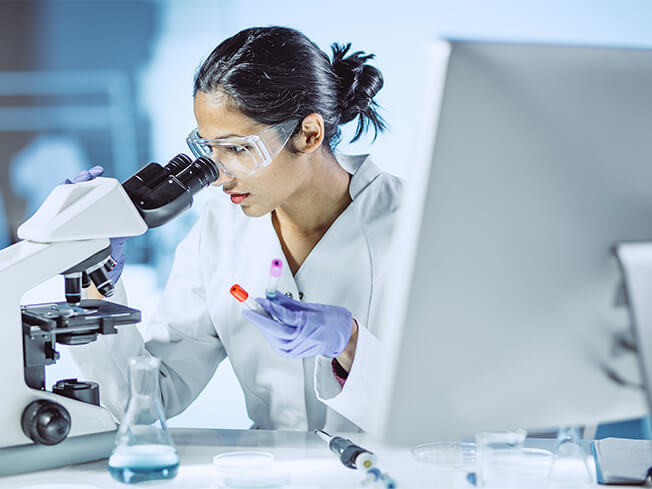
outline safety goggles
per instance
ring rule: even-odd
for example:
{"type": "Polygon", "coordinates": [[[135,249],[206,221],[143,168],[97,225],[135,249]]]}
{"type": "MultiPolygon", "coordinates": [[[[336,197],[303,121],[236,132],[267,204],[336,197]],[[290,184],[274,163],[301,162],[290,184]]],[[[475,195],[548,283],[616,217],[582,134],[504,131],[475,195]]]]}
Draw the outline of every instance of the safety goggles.
{"type": "Polygon", "coordinates": [[[266,166],[276,157],[287,143],[299,121],[294,119],[268,127],[257,134],[241,137],[232,137],[216,139],[206,139],[199,137],[197,127],[187,136],[186,141],[193,154],[197,157],[206,156],[211,158],[223,172],[233,178],[253,175],[257,170],[266,166]]]}

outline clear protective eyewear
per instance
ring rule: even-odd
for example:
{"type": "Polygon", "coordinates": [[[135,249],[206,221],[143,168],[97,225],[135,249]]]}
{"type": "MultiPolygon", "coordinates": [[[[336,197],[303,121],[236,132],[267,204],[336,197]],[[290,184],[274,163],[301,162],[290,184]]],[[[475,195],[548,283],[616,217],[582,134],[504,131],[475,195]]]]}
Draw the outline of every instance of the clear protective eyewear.
{"type": "Polygon", "coordinates": [[[257,170],[266,166],[276,157],[287,143],[298,124],[299,120],[290,120],[268,127],[257,134],[241,137],[236,136],[227,138],[211,139],[200,138],[197,127],[187,136],[186,141],[193,154],[197,157],[206,156],[212,159],[223,172],[233,178],[253,175],[257,170]]]}

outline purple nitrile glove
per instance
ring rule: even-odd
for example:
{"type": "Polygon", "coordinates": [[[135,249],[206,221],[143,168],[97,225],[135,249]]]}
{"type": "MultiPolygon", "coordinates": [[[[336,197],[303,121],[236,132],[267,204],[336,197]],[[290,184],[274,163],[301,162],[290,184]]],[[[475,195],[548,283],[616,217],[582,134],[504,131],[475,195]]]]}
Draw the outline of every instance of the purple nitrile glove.
{"type": "Polygon", "coordinates": [[[263,298],[255,299],[269,315],[279,318],[279,322],[250,310],[243,310],[242,315],[257,326],[274,350],[286,358],[302,358],[322,355],[333,358],[339,356],[348,344],[352,333],[352,315],[348,310],[342,307],[315,303],[305,303],[291,299],[277,291],[276,299],[270,300],[263,298]]]}
{"type": "Polygon", "coordinates": [[[115,267],[107,273],[114,284],[116,284],[121,275],[124,268],[125,262],[125,256],[126,242],[127,238],[123,237],[118,237],[116,238],[110,238],[110,242],[112,249],[111,256],[115,259],[117,263],[115,267]]]}
{"type": "Polygon", "coordinates": [[[66,184],[70,184],[82,182],[91,180],[97,177],[102,176],[104,172],[104,168],[101,166],[95,166],[88,170],[83,170],[76,175],[72,180],[67,178],[61,183],[66,184]]]}
{"type": "MultiPolygon", "coordinates": [[[[126,238],[122,237],[118,237],[116,238],[110,238],[110,243],[112,247],[112,257],[116,260],[117,264],[108,274],[114,284],[118,281],[124,267],[125,261],[125,250],[126,238]]],[[[104,172],[104,168],[101,166],[95,166],[88,170],[83,170],[76,175],[73,179],[66,179],[61,183],[66,184],[73,184],[92,180],[97,177],[102,176],[104,172]]]]}

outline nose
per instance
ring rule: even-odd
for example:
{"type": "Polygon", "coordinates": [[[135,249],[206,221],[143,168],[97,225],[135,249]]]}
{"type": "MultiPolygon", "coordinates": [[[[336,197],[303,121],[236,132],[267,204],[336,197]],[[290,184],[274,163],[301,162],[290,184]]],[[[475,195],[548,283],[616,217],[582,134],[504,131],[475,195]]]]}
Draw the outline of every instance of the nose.
{"type": "Polygon", "coordinates": [[[236,179],[230,176],[225,172],[221,169],[220,168],[220,173],[218,179],[210,185],[218,187],[226,184],[235,180],[236,179]]]}

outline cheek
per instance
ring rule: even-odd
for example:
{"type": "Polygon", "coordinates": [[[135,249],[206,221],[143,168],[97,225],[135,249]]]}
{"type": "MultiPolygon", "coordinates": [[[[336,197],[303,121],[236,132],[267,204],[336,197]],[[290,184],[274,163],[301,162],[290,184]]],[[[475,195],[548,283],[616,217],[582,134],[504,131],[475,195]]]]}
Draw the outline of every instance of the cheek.
{"type": "Polygon", "coordinates": [[[283,182],[275,179],[267,179],[263,182],[261,182],[256,187],[256,189],[252,189],[253,197],[251,203],[261,207],[263,207],[270,211],[275,208],[288,198],[283,182]]]}
{"type": "Polygon", "coordinates": [[[296,172],[286,166],[279,165],[276,167],[272,164],[254,175],[255,179],[251,183],[256,186],[261,197],[275,207],[283,202],[296,191],[300,179],[296,172]]]}

